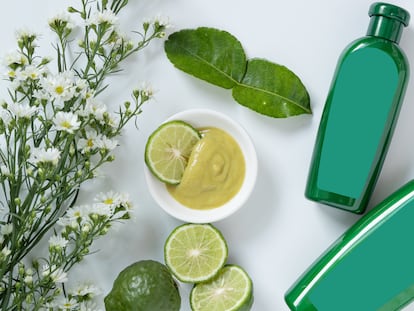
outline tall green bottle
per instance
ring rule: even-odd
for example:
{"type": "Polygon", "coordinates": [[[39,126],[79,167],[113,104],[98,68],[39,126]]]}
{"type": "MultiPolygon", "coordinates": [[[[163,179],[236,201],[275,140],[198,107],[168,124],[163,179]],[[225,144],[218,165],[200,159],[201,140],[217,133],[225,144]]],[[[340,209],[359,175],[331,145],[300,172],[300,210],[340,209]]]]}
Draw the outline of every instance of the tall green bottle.
{"type": "Polygon", "coordinates": [[[385,3],[373,3],[369,9],[370,22],[366,36],[351,43],[340,56],[323,112],[314,149],[305,195],[309,199],[356,213],[362,213],[365,209],[383,164],[399,113],[409,76],[409,66],[406,56],[398,45],[404,26],[408,25],[410,16],[407,11],[397,6],[385,3]]]}
{"type": "Polygon", "coordinates": [[[414,180],[407,183],[365,215],[340,237],[325,252],[296,282],[285,294],[285,300],[291,311],[393,311],[400,310],[414,299],[414,247],[413,243],[414,231],[413,221],[414,217],[414,180]]]}

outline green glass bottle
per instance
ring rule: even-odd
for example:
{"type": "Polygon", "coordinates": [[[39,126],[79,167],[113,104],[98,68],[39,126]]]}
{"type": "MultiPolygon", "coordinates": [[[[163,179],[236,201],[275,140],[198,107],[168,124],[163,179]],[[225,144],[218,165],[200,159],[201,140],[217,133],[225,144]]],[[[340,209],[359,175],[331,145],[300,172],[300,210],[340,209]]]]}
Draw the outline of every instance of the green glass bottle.
{"type": "Polygon", "coordinates": [[[399,310],[414,299],[414,247],[413,243],[414,231],[413,221],[414,217],[414,181],[410,181],[365,215],[337,240],[303,275],[285,294],[286,303],[292,311],[394,311],[399,310]]]}
{"type": "Polygon", "coordinates": [[[400,7],[385,3],[373,3],[369,10],[370,22],[366,36],[351,43],[340,56],[324,109],[318,131],[305,193],[306,198],[356,213],[364,212],[380,172],[394,129],[403,99],[409,76],[409,68],[406,56],[398,45],[404,26],[408,25],[410,16],[408,12],[400,7]]]}

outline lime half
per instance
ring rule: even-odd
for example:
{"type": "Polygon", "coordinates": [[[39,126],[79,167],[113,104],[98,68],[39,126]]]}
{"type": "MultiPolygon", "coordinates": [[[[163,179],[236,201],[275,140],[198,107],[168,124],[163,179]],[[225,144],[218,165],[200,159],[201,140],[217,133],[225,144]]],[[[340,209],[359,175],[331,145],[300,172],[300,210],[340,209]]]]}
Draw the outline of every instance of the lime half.
{"type": "Polygon", "coordinates": [[[160,180],[168,184],[178,184],[181,180],[184,171],[186,167],[192,150],[195,144],[199,141],[201,137],[199,132],[186,122],[180,121],[171,121],[163,124],[152,133],[148,139],[145,150],[145,163],[153,174],[160,180]]]}
{"type": "Polygon", "coordinates": [[[190,295],[190,303],[193,311],[209,311],[213,310],[218,311],[247,311],[251,309],[253,302],[253,289],[252,282],[249,276],[241,267],[234,265],[227,265],[221,269],[217,276],[207,282],[196,284],[193,288],[190,295]]]}
{"type": "Polygon", "coordinates": [[[228,255],[228,251],[226,242],[219,230],[209,224],[185,224],[176,228],[167,239],[165,246],[165,262],[177,279],[183,282],[187,282],[196,283],[208,280],[215,276],[225,263],[228,255]]]}

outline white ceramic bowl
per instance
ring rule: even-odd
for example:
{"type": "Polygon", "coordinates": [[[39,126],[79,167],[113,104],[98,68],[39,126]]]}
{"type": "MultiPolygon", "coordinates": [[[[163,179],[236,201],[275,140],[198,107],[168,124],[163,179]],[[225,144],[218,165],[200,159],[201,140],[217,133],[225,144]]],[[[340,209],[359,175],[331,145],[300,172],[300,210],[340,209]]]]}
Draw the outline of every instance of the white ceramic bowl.
{"type": "Polygon", "coordinates": [[[181,120],[187,122],[197,128],[204,127],[217,127],[229,133],[238,143],[242,151],[245,158],[246,168],[244,181],[238,193],[229,201],[223,205],[214,209],[202,210],[192,209],[183,205],[174,199],[167,190],[165,184],[161,182],[153,176],[149,170],[145,165],[145,175],[149,190],[155,201],[170,215],[185,222],[198,223],[209,223],[223,219],[232,214],[242,207],[250,195],[255,185],[257,173],[257,157],[254,146],[249,136],[243,128],[237,123],[224,114],[212,110],[204,109],[192,109],[177,113],[166,120],[165,122],[173,120],[181,120]]]}

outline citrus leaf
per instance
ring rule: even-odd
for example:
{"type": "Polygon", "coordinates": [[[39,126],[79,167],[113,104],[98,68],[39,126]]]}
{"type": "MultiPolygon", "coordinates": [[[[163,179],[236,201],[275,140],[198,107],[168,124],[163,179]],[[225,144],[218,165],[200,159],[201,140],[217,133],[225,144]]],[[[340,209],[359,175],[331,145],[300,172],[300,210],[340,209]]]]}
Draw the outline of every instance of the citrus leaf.
{"type": "Polygon", "coordinates": [[[279,118],[311,113],[309,94],[299,78],[291,71],[286,67],[261,59],[257,59],[248,60],[246,73],[242,81],[233,88],[233,97],[239,103],[255,111],[268,116],[279,118]]]}
{"type": "Polygon", "coordinates": [[[171,34],[165,44],[165,51],[170,61],[179,69],[198,78],[206,81],[212,84],[228,89],[232,88],[236,84],[241,81],[246,70],[246,56],[240,42],[228,32],[206,27],[201,27],[196,29],[185,29],[171,34]]]}

